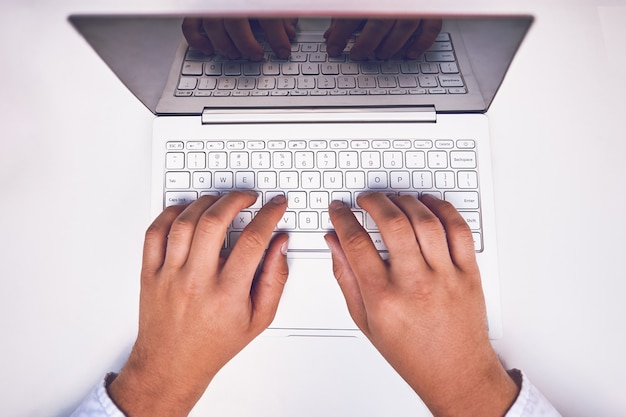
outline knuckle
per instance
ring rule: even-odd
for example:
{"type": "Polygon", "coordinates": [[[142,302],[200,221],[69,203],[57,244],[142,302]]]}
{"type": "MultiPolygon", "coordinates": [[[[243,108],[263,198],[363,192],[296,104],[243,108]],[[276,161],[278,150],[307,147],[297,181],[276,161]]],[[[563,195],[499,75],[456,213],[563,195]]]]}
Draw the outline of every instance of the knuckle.
{"type": "Polygon", "coordinates": [[[251,249],[267,246],[267,240],[260,231],[255,229],[249,228],[243,231],[238,241],[237,240],[237,245],[242,245],[246,248],[251,249]]]}
{"type": "Polygon", "coordinates": [[[408,220],[404,214],[398,213],[394,213],[387,216],[381,221],[381,225],[390,232],[394,233],[406,231],[410,228],[408,220]]]}
{"type": "Polygon", "coordinates": [[[199,232],[204,233],[211,233],[224,228],[223,221],[218,215],[212,212],[205,212],[201,217],[196,227],[195,227],[199,232]]]}
{"type": "Polygon", "coordinates": [[[368,234],[364,231],[355,231],[344,236],[342,246],[350,249],[354,251],[358,251],[364,249],[373,244],[368,234]]]}

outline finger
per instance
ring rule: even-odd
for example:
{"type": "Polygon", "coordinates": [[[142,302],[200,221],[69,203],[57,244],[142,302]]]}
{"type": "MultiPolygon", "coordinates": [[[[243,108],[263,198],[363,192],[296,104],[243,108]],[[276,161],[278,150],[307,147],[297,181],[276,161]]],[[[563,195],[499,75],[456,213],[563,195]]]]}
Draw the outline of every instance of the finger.
{"type": "Polygon", "coordinates": [[[281,218],[287,206],[287,201],[284,196],[279,195],[262,207],[252,221],[243,231],[225,264],[221,275],[229,278],[228,284],[232,285],[235,291],[245,290],[249,292],[255,272],[271,239],[271,236],[278,222],[281,218]]]}
{"type": "Polygon", "coordinates": [[[423,202],[439,219],[445,229],[450,256],[454,264],[463,271],[476,271],[477,269],[475,250],[471,230],[467,223],[451,203],[427,195],[423,197],[423,202]]]}
{"type": "Polygon", "coordinates": [[[288,35],[286,32],[284,24],[282,19],[260,19],[259,23],[264,31],[268,42],[276,55],[281,59],[287,59],[291,54],[291,43],[288,35]]]}
{"type": "Polygon", "coordinates": [[[361,60],[366,59],[373,54],[376,49],[383,41],[394,25],[394,19],[368,19],[350,52],[350,58],[357,60],[361,60]]]}
{"type": "Polygon", "coordinates": [[[358,222],[349,207],[340,201],[333,201],[329,207],[329,214],[337,236],[347,260],[358,281],[363,297],[366,298],[369,294],[376,293],[386,285],[386,267],[374,245],[369,235],[358,222]]]}
{"type": "Polygon", "coordinates": [[[401,50],[419,26],[419,20],[411,19],[398,19],[395,23],[385,39],[380,44],[376,49],[376,57],[380,59],[387,59],[394,55],[401,50]]]}
{"type": "Polygon", "coordinates": [[[224,19],[224,25],[225,29],[234,45],[243,56],[251,60],[256,61],[262,60],[264,56],[264,52],[261,46],[256,39],[253,33],[248,19],[224,19]]]}
{"type": "Polygon", "coordinates": [[[182,267],[187,261],[198,221],[205,210],[215,203],[220,198],[215,196],[203,196],[186,207],[178,217],[173,222],[169,232],[165,260],[164,264],[177,268],[182,267]]]}
{"type": "Polygon", "coordinates": [[[207,55],[211,55],[215,52],[213,46],[208,38],[204,34],[202,28],[202,19],[198,18],[184,18],[182,25],[183,34],[189,46],[200,50],[207,55]]]}
{"type": "Polygon", "coordinates": [[[406,53],[406,57],[410,59],[416,59],[433,45],[442,28],[443,22],[441,19],[423,19],[417,31],[415,38],[407,48],[406,53]]]}
{"type": "Polygon", "coordinates": [[[391,200],[385,194],[379,193],[370,193],[368,194],[363,194],[359,197],[358,204],[368,212],[378,227],[389,253],[391,264],[396,259],[404,260],[409,259],[421,259],[420,249],[411,223],[404,212],[391,200]]]}
{"type": "Polygon", "coordinates": [[[187,263],[189,264],[190,268],[207,270],[211,268],[217,269],[219,264],[220,252],[223,245],[227,229],[236,215],[243,209],[249,206],[256,200],[257,196],[255,192],[249,192],[235,191],[221,197],[212,205],[205,210],[198,219],[190,249],[187,263]]]}
{"type": "Polygon", "coordinates": [[[242,55],[233,43],[225,28],[223,19],[202,19],[202,23],[204,30],[214,47],[214,49],[230,59],[237,59],[242,55]]]}
{"type": "Polygon", "coordinates": [[[285,18],[284,20],[283,18],[283,23],[285,31],[289,38],[291,40],[295,39],[297,34],[297,28],[298,18],[285,18]]]}
{"type": "Polygon", "coordinates": [[[362,19],[333,19],[329,28],[324,35],[326,39],[328,56],[336,56],[342,53],[354,33],[362,23],[362,19]]]}
{"type": "Polygon", "coordinates": [[[357,326],[363,331],[367,332],[367,317],[365,307],[357,279],[355,275],[336,235],[331,233],[324,236],[331,252],[333,267],[333,272],[344,296],[349,313],[357,326]]]}
{"type": "Polygon", "coordinates": [[[401,208],[410,221],[421,251],[423,258],[430,268],[434,269],[438,266],[451,264],[451,260],[450,256],[444,228],[440,220],[428,207],[418,200],[409,196],[404,196],[395,199],[395,203],[401,208]]]}
{"type": "Polygon", "coordinates": [[[159,270],[163,264],[166,252],[169,232],[173,222],[187,206],[180,205],[167,207],[153,222],[146,231],[143,250],[142,277],[152,276],[155,272],[159,270]]]}
{"type": "Polygon", "coordinates": [[[278,307],[279,301],[288,277],[287,251],[288,237],[286,234],[279,234],[271,242],[264,260],[258,277],[253,283],[250,293],[252,305],[252,322],[259,327],[259,331],[263,330],[269,326],[273,320],[278,307]]]}

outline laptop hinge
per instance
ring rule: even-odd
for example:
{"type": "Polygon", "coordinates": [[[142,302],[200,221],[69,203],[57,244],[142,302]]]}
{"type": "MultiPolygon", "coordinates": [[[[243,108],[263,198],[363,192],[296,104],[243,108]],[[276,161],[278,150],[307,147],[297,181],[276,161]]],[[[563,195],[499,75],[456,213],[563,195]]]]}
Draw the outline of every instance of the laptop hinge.
{"type": "Polygon", "coordinates": [[[271,108],[253,109],[231,108],[205,108],[202,114],[202,124],[281,123],[312,123],[323,122],[346,123],[357,122],[361,123],[378,122],[409,122],[432,123],[436,122],[436,112],[434,106],[401,106],[397,107],[361,107],[321,108],[271,108]]]}

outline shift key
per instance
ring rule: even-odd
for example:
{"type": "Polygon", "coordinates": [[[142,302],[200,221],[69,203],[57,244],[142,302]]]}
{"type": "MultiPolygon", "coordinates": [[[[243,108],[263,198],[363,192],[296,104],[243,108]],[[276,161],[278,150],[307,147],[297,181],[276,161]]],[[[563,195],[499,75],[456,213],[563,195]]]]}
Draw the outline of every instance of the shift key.
{"type": "Polygon", "coordinates": [[[452,204],[457,210],[470,209],[478,209],[479,205],[478,192],[461,192],[451,191],[444,193],[444,199],[452,204]]]}

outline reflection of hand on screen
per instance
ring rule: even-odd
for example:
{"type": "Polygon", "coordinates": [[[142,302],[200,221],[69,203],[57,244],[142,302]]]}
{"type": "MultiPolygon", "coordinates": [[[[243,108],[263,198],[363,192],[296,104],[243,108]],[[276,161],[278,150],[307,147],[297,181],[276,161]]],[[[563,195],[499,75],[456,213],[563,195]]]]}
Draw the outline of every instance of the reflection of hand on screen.
{"type": "MultiPolygon", "coordinates": [[[[220,53],[231,59],[245,58],[255,61],[263,60],[264,54],[263,49],[254,36],[249,19],[245,18],[230,18],[226,19],[212,18],[185,18],[182,25],[182,31],[189,45],[209,55],[220,53]]],[[[284,59],[289,57],[291,51],[290,44],[290,39],[295,37],[297,19],[281,18],[277,19],[259,19],[257,22],[264,32],[267,40],[272,49],[277,56],[284,59]]]]}
{"type": "Polygon", "coordinates": [[[359,37],[350,52],[350,58],[357,60],[362,60],[372,56],[381,59],[388,59],[405,47],[404,55],[408,58],[412,59],[416,58],[430,47],[436,39],[442,27],[442,19],[333,19],[330,26],[324,35],[327,41],[329,55],[333,56],[341,53],[356,30],[362,27],[359,37]]]}

